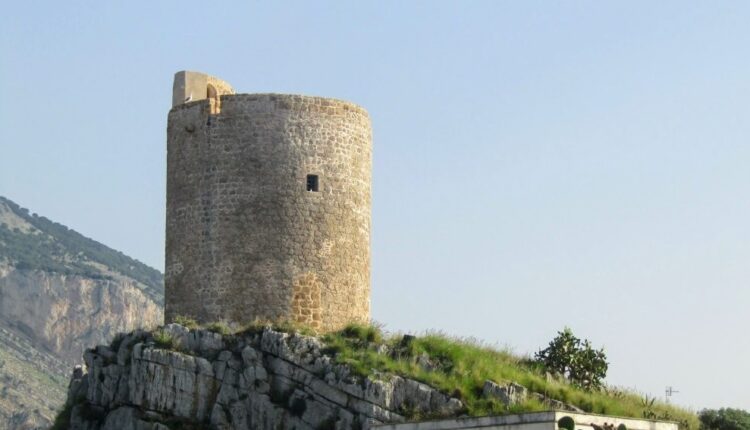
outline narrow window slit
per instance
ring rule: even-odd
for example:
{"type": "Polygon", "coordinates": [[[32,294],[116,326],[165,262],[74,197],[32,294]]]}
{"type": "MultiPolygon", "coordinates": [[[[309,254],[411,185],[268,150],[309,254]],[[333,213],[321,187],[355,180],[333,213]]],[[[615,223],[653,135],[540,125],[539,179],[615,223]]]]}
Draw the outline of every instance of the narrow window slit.
{"type": "Polygon", "coordinates": [[[306,187],[307,191],[314,192],[318,192],[319,190],[319,184],[318,175],[307,175],[306,187]]]}

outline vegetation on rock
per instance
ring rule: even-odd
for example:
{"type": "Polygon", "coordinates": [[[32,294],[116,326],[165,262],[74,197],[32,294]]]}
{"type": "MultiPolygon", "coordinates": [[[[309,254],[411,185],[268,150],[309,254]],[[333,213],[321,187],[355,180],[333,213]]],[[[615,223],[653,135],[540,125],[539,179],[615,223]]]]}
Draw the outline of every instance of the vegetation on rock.
{"type": "MultiPolygon", "coordinates": [[[[327,351],[338,363],[347,365],[360,377],[389,373],[421,381],[463,401],[468,415],[475,416],[549,410],[539,397],[528,397],[518,404],[508,405],[483,395],[483,386],[488,380],[500,383],[517,383],[544,397],[578,407],[586,412],[630,417],[679,421],[682,429],[698,429],[698,418],[692,412],[623,390],[606,386],[601,382],[605,374],[600,374],[596,386],[577,383],[567,379],[550,378],[545,367],[537,361],[515,355],[508,351],[497,350],[472,340],[454,338],[440,333],[429,333],[423,336],[386,336],[379,327],[353,324],[340,331],[321,336],[327,351]]],[[[573,336],[564,336],[564,342],[554,341],[549,345],[563,344],[583,346],[583,356],[588,358],[592,356],[606,360],[602,351],[594,351],[586,340],[582,342],[573,336]]],[[[309,328],[288,323],[274,325],[275,330],[287,332],[300,332],[307,335],[314,334],[309,328]]],[[[268,324],[259,322],[234,330],[236,336],[261,332],[268,324]]],[[[206,329],[226,335],[232,331],[224,322],[204,325],[206,329]]],[[[201,327],[194,320],[179,316],[176,322],[192,328],[201,327]]]]}
{"type": "MultiPolygon", "coordinates": [[[[171,334],[163,330],[158,330],[153,333],[153,339],[157,346],[161,348],[173,350],[179,346],[174,339],[171,334]]],[[[114,344],[111,346],[114,347],[114,344]]]]}
{"type": "Polygon", "coordinates": [[[497,350],[472,340],[454,338],[440,333],[430,333],[420,337],[406,336],[386,336],[376,327],[355,325],[338,332],[326,335],[323,339],[338,362],[348,364],[358,374],[364,376],[379,372],[390,372],[426,383],[462,400],[466,406],[468,414],[474,416],[515,413],[545,410],[550,409],[537,398],[530,397],[515,405],[508,406],[494,399],[489,399],[482,395],[485,382],[489,380],[499,383],[517,383],[536,393],[581,408],[586,412],[627,417],[661,419],[679,421],[681,429],[698,429],[698,420],[694,413],[665,403],[653,402],[647,408],[641,395],[623,390],[604,386],[599,389],[585,389],[567,381],[547,377],[544,370],[533,361],[515,355],[508,351],[497,350]],[[655,413],[654,418],[646,415],[650,413],[655,413]]]}
{"type": "MultiPolygon", "coordinates": [[[[399,335],[386,335],[378,327],[363,325],[350,325],[342,330],[321,336],[310,344],[300,338],[290,341],[289,345],[313,345],[322,340],[320,352],[337,364],[348,366],[347,373],[359,378],[386,380],[394,376],[427,384],[448,396],[460,400],[462,405],[458,413],[473,416],[497,415],[547,410],[558,407],[577,407],[586,412],[628,417],[679,421],[681,430],[699,430],[699,420],[695,413],[623,390],[607,387],[585,389],[564,379],[550,377],[546,369],[527,357],[520,357],[508,351],[494,349],[475,341],[450,337],[440,333],[431,333],[421,336],[399,335]],[[485,386],[489,381],[505,387],[515,383],[528,393],[510,402],[504,402],[488,394],[485,386]]],[[[224,324],[209,324],[202,327],[190,318],[179,317],[180,321],[206,333],[215,332],[225,333],[218,338],[223,345],[244,345],[252,339],[256,343],[269,331],[269,326],[258,323],[232,330],[224,324]]],[[[191,355],[195,354],[194,347],[179,344],[173,334],[185,329],[166,326],[151,333],[142,333],[147,343],[191,355]]],[[[407,407],[397,412],[411,420],[429,419],[433,417],[407,407]]],[[[288,403],[293,416],[304,414],[306,406],[300,401],[290,398],[281,403],[288,403]]],[[[293,324],[282,324],[272,328],[277,332],[298,333],[303,330],[293,324]]],[[[723,427],[706,427],[706,430],[749,430],[746,428],[723,427]]],[[[121,338],[113,342],[111,350],[116,350],[121,338]]],[[[221,357],[216,350],[211,357],[221,357]]]]}

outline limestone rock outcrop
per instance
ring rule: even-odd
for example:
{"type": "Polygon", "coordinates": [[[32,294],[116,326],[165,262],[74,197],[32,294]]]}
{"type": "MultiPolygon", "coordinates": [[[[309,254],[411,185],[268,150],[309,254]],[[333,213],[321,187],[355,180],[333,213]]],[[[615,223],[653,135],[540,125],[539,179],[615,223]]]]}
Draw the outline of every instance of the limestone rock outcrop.
{"type": "Polygon", "coordinates": [[[123,277],[111,279],[99,279],[78,275],[68,275],[39,270],[25,270],[0,262],[0,326],[19,332],[28,336],[37,347],[51,352],[68,364],[79,362],[86,345],[94,345],[110,339],[117,333],[139,327],[152,328],[161,324],[163,320],[162,307],[143,292],[134,280],[123,277]]]}
{"type": "Polygon", "coordinates": [[[81,361],[86,347],[111,340],[116,333],[138,328],[153,328],[163,323],[163,293],[162,276],[158,271],[59,224],[26,210],[8,199],[0,196],[0,429],[14,430],[19,429],[47,428],[64,402],[69,369],[81,361]]]}
{"type": "Polygon", "coordinates": [[[538,401],[552,410],[567,411],[581,413],[585,412],[581,408],[546,396],[540,393],[532,392],[522,385],[512,382],[502,385],[489,380],[484,383],[483,392],[484,397],[497,399],[507,407],[519,404],[530,397],[537,399],[538,401]]]}
{"type": "Polygon", "coordinates": [[[318,338],[275,331],[269,328],[251,333],[225,336],[206,330],[190,330],[175,323],[152,333],[137,331],[119,338],[110,347],[100,346],[85,353],[87,371],[71,379],[67,408],[71,430],[135,429],[142,430],[162,430],[179,425],[183,428],[242,429],[366,429],[375,424],[405,421],[405,414],[415,414],[424,417],[457,416],[465,409],[462,402],[420,382],[398,376],[377,374],[367,377],[356,376],[347,365],[336,364],[334,358],[318,338]]]}
{"type": "Polygon", "coordinates": [[[131,279],[97,279],[79,275],[67,275],[39,270],[25,270],[0,261],[0,383],[6,396],[0,397],[0,429],[46,428],[65,400],[65,385],[69,370],[74,364],[79,363],[86,346],[109,341],[117,333],[139,327],[156,327],[164,321],[162,307],[149,297],[131,279]],[[30,426],[18,422],[45,422],[40,426],[30,426]]]}

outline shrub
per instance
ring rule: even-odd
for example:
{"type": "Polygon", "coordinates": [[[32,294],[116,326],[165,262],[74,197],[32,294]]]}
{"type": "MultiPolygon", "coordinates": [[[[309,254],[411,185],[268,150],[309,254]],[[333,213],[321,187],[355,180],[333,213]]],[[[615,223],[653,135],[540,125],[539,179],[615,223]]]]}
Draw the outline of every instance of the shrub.
{"type": "Polygon", "coordinates": [[[608,363],[603,349],[594,350],[588,340],[581,340],[574,336],[571,330],[566,327],[562,332],[558,332],[558,336],[552,340],[547,348],[539,351],[535,354],[535,360],[547,370],[563,376],[576,386],[588,390],[601,388],[608,368],[608,363]]]}
{"type": "Polygon", "coordinates": [[[158,330],[153,333],[153,339],[157,346],[165,349],[169,349],[174,350],[177,346],[177,342],[172,335],[168,332],[164,330],[158,330]]]}
{"type": "Polygon", "coordinates": [[[699,414],[701,425],[702,430],[750,430],[750,412],[740,409],[722,408],[717,410],[704,409],[699,414]]]}
{"type": "Polygon", "coordinates": [[[210,324],[206,327],[207,330],[223,335],[228,335],[232,332],[228,325],[225,322],[221,321],[217,321],[219,322],[214,322],[210,324]]]}

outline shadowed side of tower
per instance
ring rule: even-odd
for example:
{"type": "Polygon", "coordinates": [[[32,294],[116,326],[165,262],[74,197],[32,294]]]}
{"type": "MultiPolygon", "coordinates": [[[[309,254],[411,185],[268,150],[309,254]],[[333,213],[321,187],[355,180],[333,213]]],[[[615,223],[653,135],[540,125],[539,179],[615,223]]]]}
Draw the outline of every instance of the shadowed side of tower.
{"type": "Polygon", "coordinates": [[[325,330],[335,330],[351,322],[369,321],[370,270],[371,126],[366,110],[347,102],[327,98],[272,94],[233,94],[230,86],[222,81],[194,72],[179,72],[175,78],[175,92],[168,122],[166,281],[166,320],[170,321],[180,314],[205,322],[227,320],[241,324],[255,320],[294,321],[325,330]]]}

